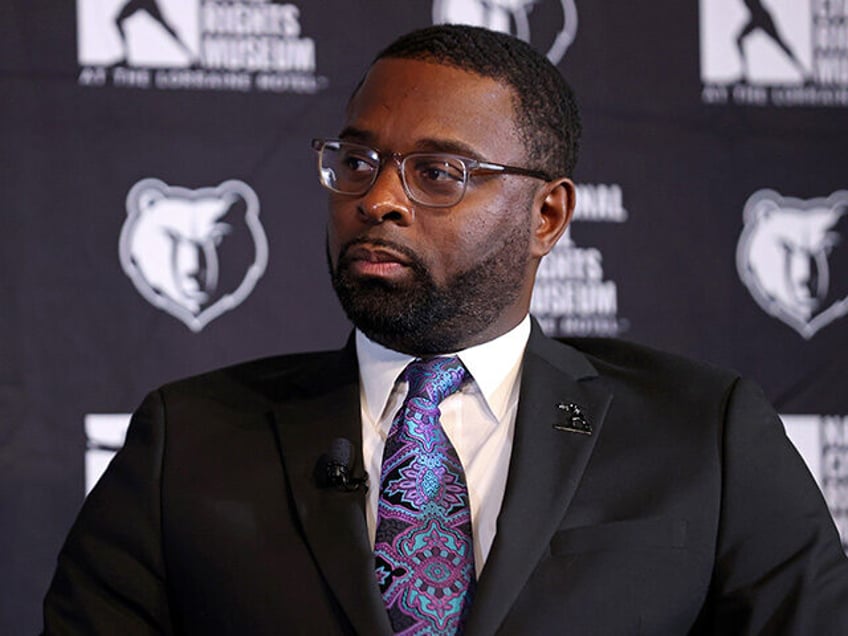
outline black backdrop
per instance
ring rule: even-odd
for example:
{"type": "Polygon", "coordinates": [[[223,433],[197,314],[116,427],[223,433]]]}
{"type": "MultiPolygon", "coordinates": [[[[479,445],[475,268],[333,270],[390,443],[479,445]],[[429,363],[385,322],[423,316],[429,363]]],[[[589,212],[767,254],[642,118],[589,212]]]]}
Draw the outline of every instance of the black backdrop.
{"type": "Polygon", "coordinates": [[[650,4],[578,0],[519,2],[456,0],[277,2],[270,1],[164,0],[157,2],[9,0],[0,4],[0,177],[4,204],[0,276],[0,633],[33,633],[58,549],[102,457],[145,392],[167,380],[255,356],[339,346],[350,329],[330,290],[324,258],[325,197],[315,179],[309,139],[337,132],[344,102],[375,52],[399,33],[445,19],[475,21],[521,34],[552,57],[577,91],[586,125],[578,171],[578,219],[541,272],[533,309],[551,334],[616,335],[736,368],[763,384],[827,495],[844,537],[848,526],[848,363],[848,244],[848,161],[848,44],[845,6],[820,0],[763,0],[772,21],[753,22],[742,0],[650,4]]]}

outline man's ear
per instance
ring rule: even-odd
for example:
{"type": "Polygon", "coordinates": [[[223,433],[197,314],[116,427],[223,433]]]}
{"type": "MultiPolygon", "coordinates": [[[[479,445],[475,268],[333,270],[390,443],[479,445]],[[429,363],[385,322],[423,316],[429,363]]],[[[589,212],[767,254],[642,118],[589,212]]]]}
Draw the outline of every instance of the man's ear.
{"type": "Polygon", "coordinates": [[[569,178],[562,178],[549,182],[537,192],[534,210],[533,243],[532,254],[539,258],[550,252],[565,230],[572,218],[576,200],[576,193],[574,184],[569,178]]]}

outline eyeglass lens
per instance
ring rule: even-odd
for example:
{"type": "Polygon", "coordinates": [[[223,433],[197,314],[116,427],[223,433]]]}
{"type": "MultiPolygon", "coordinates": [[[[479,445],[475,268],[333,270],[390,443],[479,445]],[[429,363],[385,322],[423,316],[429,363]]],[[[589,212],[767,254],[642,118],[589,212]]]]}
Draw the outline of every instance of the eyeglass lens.
{"type": "MultiPolygon", "coordinates": [[[[466,166],[458,157],[442,154],[413,153],[401,161],[401,172],[405,189],[410,198],[424,205],[443,206],[453,205],[461,199],[464,193],[467,174],[466,166]]],[[[375,182],[381,163],[380,156],[373,150],[354,144],[327,142],[321,147],[321,180],[325,186],[340,193],[355,195],[364,194],[375,182]]]]}

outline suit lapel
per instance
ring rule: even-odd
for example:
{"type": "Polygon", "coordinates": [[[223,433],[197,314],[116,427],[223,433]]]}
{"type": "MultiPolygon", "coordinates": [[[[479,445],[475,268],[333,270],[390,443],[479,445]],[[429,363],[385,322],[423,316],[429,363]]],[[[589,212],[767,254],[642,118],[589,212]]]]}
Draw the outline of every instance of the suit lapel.
{"type": "MultiPolygon", "coordinates": [[[[279,404],[274,414],[285,469],[304,534],[321,572],[357,632],[364,634],[390,634],[391,629],[374,573],[374,557],[368,536],[364,510],[364,491],[342,492],[332,488],[318,488],[314,473],[317,460],[328,450],[333,439],[342,437],[350,440],[356,449],[361,449],[361,434],[358,373],[353,345],[349,343],[336,364],[305,373],[299,370],[296,380],[304,389],[279,404]]],[[[361,471],[361,450],[355,470],[361,471]]]]}
{"type": "Polygon", "coordinates": [[[495,633],[523,588],[561,522],[577,488],[600,433],[611,395],[597,383],[597,373],[585,357],[574,349],[544,338],[535,322],[524,360],[513,447],[506,490],[497,526],[497,534],[482,574],[466,631],[470,635],[495,633]],[[573,405],[579,405],[583,420],[593,429],[587,433],[578,416],[576,423],[571,418],[574,414],[573,405]]]}

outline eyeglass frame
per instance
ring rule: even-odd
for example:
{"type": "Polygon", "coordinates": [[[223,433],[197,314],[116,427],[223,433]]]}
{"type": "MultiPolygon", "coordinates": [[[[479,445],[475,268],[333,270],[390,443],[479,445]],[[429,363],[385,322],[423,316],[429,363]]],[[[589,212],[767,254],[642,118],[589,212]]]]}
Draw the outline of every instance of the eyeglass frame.
{"type": "Polygon", "coordinates": [[[539,179],[549,183],[555,179],[543,171],[484,161],[458,154],[441,152],[415,151],[408,153],[386,153],[365,145],[338,139],[313,138],[311,145],[318,158],[319,181],[322,186],[335,193],[351,196],[361,196],[367,193],[375,184],[387,161],[391,160],[395,163],[398,174],[406,196],[413,202],[430,208],[447,208],[458,204],[464,198],[470,178],[476,174],[511,174],[539,179]],[[462,188],[456,201],[442,204],[433,204],[422,201],[412,193],[406,178],[404,168],[406,160],[418,156],[443,157],[457,160],[463,167],[462,188]],[[372,174],[369,183],[359,191],[347,192],[332,187],[324,180],[322,170],[322,153],[327,144],[338,144],[362,149],[376,156],[379,162],[372,174]]]}

